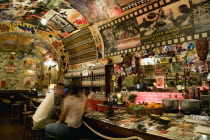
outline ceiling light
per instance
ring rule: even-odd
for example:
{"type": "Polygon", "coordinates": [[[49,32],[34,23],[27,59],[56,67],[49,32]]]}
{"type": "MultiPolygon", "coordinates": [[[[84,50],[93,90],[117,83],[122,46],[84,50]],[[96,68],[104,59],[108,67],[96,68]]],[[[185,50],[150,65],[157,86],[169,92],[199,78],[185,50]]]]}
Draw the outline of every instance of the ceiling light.
{"type": "Polygon", "coordinates": [[[43,25],[46,25],[47,21],[44,17],[43,19],[42,17],[41,22],[43,25]]]}

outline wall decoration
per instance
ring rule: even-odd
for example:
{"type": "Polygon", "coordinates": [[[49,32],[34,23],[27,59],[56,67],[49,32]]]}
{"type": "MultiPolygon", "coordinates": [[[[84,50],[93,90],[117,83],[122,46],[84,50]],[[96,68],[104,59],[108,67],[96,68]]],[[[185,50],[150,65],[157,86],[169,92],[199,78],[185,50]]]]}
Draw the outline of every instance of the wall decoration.
{"type": "Polygon", "coordinates": [[[58,27],[63,27],[68,25],[69,23],[64,19],[58,15],[54,15],[51,19],[50,17],[50,20],[55,23],[58,27]]]}
{"type": "Polygon", "coordinates": [[[10,89],[8,90],[15,89],[28,89],[28,87],[29,83],[32,83],[32,85],[34,80],[38,79],[38,76],[40,68],[40,61],[38,58],[27,53],[23,53],[17,52],[11,54],[11,52],[3,51],[5,52],[0,52],[1,59],[0,60],[1,64],[0,67],[0,81],[4,81],[1,83],[0,90],[5,90],[10,89]],[[7,58],[11,57],[11,55],[14,57],[14,60],[10,60],[7,58]],[[29,76],[29,75],[33,77],[32,80],[31,78],[27,78],[24,80],[23,81],[24,78],[29,76]],[[25,63],[27,59],[27,65],[26,63],[24,68],[24,61],[25,63]],[[27,80],[30,80],[27,84],[26,83],[27,80]],[[24,86],[25,84],[26,86],[26,87],[24,86]]]}
{"type": "Polygon", "coordinates": [[[3,66],[4,70],[7,74],[12,74],[16,72],[17,68],[14,64],[14,62],[12,61],[8,61],[7,65],[5,65],[3,66]]]}
{"type": "Polygon", "coordinates": [[[32,58],[28,57],[24,57],[26,58],[23,58],[23,68],[26,69],[36,69],[36,61],[32,58]]]}
{"type": "Polygon", "coordinates": [[[101,30],[101,34],[104,42],[104,52],[105,54],[109,53],[113,53],[118,51],[126,49],[140,46],[140,38],[139,31],[136,20],[134,19],[130,19],[123,22],[119,22],[119,23],[112,26],[103,30],[101,30]]]}
{"type": "Polygon", "coordinates": [[[49,8],[54,10],[49,10],[51,11],[47,13],[47,14],[49,18],[49,14],[55,13],[53,15],[57,14],[62,15],[60,16],[64,18],[78,28],[80,28],[88,25],[88,23],[84,17],[76,10],[70,6],[68,2],[57,0],[53,0],[55,1],[51,1],[48,5],[48,9],[49,8]]]}
{"type": "Polygon", "coordinates": [[[5,10],[1,9],[0,14],[0,19],[3,20],[1,19],[7,20],[11,20],[12,18],[17,12],[15,9],[3,9],[5,10]]]}
{"type": "Polygon", "coordinates": [[[192,8],[192,12],[194,21],[195,31],[197,33],[204,32],[210,29],[210,11],[209,9],[210,5],[210,1],[208,0],[192,0],[192,4],[191,2],[192,8]]]}
{"type": "Polygon", "coordinates": [[[10,0],[1,0],[0,3],[0,9],[3,9],[8,8],[8,9],[12,8],[13,5],[10,0]]]}
{"type": "Polygon", "coordinates": [[[23,74],[24,72],[24,75],[36,75],[35,71],[36,72],[37,71],[29,70],[24,70],[23,74]]]}
{"type": "Polygon", "coordinates": [[[89,23],[91,23],[105,19],[109,17],[107,12],[102,4],[100,0],[81,0],[77,1],[73,0],[65,0],[68,2],[78,11],[83,14],[83,15],[88,22],[89,23]]]}
{"type": "Polygon", "coordinates": [[[82,30],[64,39],[63,38],[63,43],[66,50],[68,50],[69,56],[69,62],[70,64],[74,64],[81,63],[94,60],[96,59],[96,48],[94,40],[92,35],[89,29],[90,28],[86,28],[82,30]]]}
{"type": "Polygon", "coordinates": [[[153,0],[117,0],[120,5],[122,9],[122,11],[126,11],[132,8],[136,7],[140,5],[144,5],[149,2],[151,1],[155,1],[153,0]]]}
{"type": "Polygon", "coordinates": [[[164,88],[164,76],[156,76],[156,88],[164,88]]]}
{"type": "Polygon", "coordinates": [[[100,0],[102,4],[106,10],[110,18],[111,17],[117,16],[123,13],[122,12],[120,5],[119,7],[119,4],[116,3],[116,0],[108,0],[110,1],[104,0],[100,0]]]}
{"type": "Polygon", "coordinates": [[[33,86],[36,82],[35,78],[31,76],[27,76],[23,78],[23,87],[25,88],[29,88],[33,86]]]}
{"type": "Polygon", "coordinates": [[[139,26],[142,45],[146,45],[164,41],[170,40],[175,38],[182,37],[194,34],[194,28],[192,14],[190,8],[189,2],[188,1],[184,1],[184,3],[181,3],[177,2],[158,9],[147,14],[137,17],[138,25],[139,26]]]}
{"type": "Polygon", "coordinates": [[[202,31],[195,29],[199,29],[201,25],[198,23],[200,19],[204,20],[204,16],[208,19],[209,17],[208,10],[202,11],[204,15],[197,14],[203,17],[199,18],[195,15],[196,11],[198,12],[196,8],[199,6],[205,8],[209,6],[210,2],[206,0],[202,0],[198,2],[197,0],[188,1],[182,0],[181,2],[177,0],[161,0],[159,1],[155,1],[150,4],[140,8],[135,11],[123,16],[113,20],[98,27],[103,37],[104,45],[105,57],[110,57],[110,56],[122,54],[130,52],[138,51],[146,49],[150,49],[156,47],[164,46],[177,43],[181,43],[181,42],[194,40],[200,38],[204,38],[209,36],[209,20],[205,20],[203,26],[202,31]],[[125,22],[128,20],[137,21],[137,26],[140,33],[140,46],[135,47],[131,47],[116,51],[118,47],[117,44],[116,38],[114,35],[115,33],[111,31],[113,33],[108,33],[115,25],[119,26],[120,22],[125,22]],[[111,41],[107,41],[104,34],[110,34],[109,40],[111,41]],[[112,51],[106,51],[109,45],[109,48],[113,48],[112,51]],[[108,45],[105,43],[109,42],[111,43],[108,45]],[[193,24],[196,20],[197,24],[193,24]],[[112,36],[112,40],[110,39],[112,36]]]}

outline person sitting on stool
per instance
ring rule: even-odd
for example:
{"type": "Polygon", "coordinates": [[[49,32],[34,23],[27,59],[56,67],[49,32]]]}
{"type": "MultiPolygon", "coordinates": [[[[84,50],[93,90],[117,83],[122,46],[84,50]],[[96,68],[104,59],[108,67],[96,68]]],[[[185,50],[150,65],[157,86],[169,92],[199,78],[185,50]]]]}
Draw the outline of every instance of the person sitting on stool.
{"type": "Polygon", "coordinates": [[[79,128],[81,127],[82,121],[82,117],[86,107],[87,98],[85,94],[81,92],[79,92],[80,86],[79,88],[79,84],[76,84],[76,86],[71,86],[73,87],[69,95],[66,96],[62,104],[60,118],[59,116],[59,121],[58,121],[55,123],[51,123],[47,125],[46,124],[45,131],[46,136],[54,136],[56,139],[61,140],[77,139],[77,135],[75,135],[79,133],[79,128]]]}
{"type": "Polygon", "coordinates": [[[65,88],[64,84],[60,83],[55,87],[54,93],[52,93],[48,94],[39,106],[36,111],[34,115],[33,116],[33,124],[35,128],[44,128],[47,124],[52,123],[57,121],[53,119],[52,118],[52,117],[56,109],[56,106],[60,106],[63,100],[62,96],[61,96],[64,92],[64,88],[65,88]]]}

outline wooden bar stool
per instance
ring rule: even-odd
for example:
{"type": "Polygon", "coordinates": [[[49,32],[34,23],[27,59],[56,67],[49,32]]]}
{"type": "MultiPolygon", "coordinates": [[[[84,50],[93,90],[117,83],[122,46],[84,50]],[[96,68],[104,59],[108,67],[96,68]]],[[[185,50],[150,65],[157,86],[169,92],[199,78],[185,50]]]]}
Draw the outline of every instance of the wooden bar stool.
{"type": "Polygon", "coordinates": [[[45,133],[44,135],[45,131],[44,129],[35,128],[33,125],[32,130],[32,135],[31,135],[33,140],[44,140],[45,138],[45,133]]]}
{"type": "Polygon", "coordinates": [[[14,121],[18,121],[19,123],[20,119],[20,114],[21,108],[21,104],[19,104],[15,103],[17,104],[12,104],[11,116],[10,120],[10,124],[14,123],[12,122],[14,121]]]}
{"type": "Polygon", "coordinates": [[[27,115],[25,121],[25,126],[24,139],[28,140],[32,139],[32,131],[33,121],[32,120],[33,114],[29,114],[31,115],[27,115]]]}
{"type": "Polygon", "coordinates": [[[30,125],[31,121],[31,118],[27,116],[32,115],[36,112],[34,111],[26,111],[22,113],[24,117],[24,133],[23,137],[24,139],[28,139],[28,138],[30,131],[31,123],[30,125]]]}

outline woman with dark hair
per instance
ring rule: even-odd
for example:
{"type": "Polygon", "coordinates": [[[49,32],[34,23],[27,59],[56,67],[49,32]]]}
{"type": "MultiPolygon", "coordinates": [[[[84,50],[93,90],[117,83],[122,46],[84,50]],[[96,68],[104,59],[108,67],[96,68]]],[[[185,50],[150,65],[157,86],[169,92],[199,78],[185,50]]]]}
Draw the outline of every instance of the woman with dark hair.
{"type": "Polygon", "coordinates": [[[168,86],[169,92],[179,92],[175,85],[176,84],[172,81],[170,81],[168,86]]]}
{"type": "Polygon", "coordinates": [[[66,96],[62,104],[60,117],[58,122],[49,124],[45,127],[45,131],[46,135],[52,135],[56,137],[56,139],[63,140],[69,139],[67,140],[73,139],[73,140],[77,139],[77,135],[80,127],[82,123],[82,117],[85,110],[87,99],[86,95],[84,93],[80,92],[80,87],[79,82],[73,84],[70,93],[70,95],[66,96]]]}

